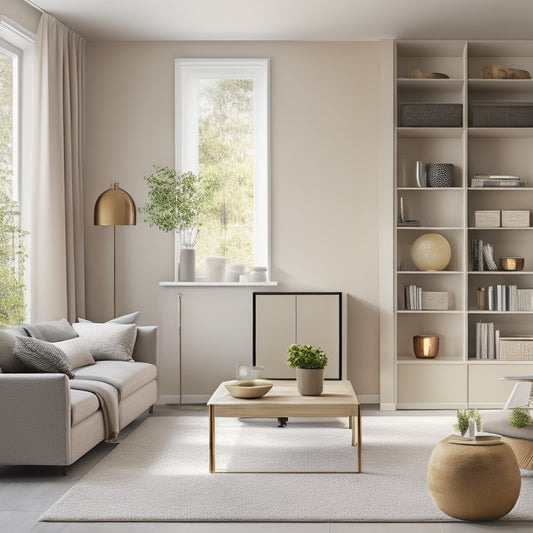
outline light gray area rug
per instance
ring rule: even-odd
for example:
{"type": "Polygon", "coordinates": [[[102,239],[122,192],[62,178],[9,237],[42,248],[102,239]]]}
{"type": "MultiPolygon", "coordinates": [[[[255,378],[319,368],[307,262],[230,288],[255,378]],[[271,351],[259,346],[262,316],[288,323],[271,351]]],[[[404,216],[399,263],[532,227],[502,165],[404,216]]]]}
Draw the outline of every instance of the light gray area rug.
{"type": "MultiPolygon", "coordinates": [[[[426,486],[426,468],[431,451],[437,442],[452,432],[453,417],[397,416],[363,417],[363,474],[208,473],[208,427],[207,416],[195,416],[155,417],[147,419],[74,486],[40,518],[44,521],[403,521],[442,521],[451,520],[434,505],[426,486]]],[[[332,419],[314,422],[301,419],[290,419],[287,427],[278,429],[276,420],[217,419],[216,468],[234,470],[306,471],[319,470],[347,471],[356,469],[357,449],[350,445],[351,434],[344,419],[332,419]]],[[[523,471],[521,496],[506,520],[533,520],[533,475],[523,471]]]]}

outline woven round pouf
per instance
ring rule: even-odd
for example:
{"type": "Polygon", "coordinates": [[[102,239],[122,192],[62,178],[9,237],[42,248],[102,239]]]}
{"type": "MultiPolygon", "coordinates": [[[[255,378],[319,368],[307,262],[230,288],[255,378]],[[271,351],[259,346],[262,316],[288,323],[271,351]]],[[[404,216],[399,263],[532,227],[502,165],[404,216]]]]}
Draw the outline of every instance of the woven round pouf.
{"type": "Polygon", "coordinates": [[[429,490],[434,502],[444,513],[459,519],[471,521],[482,521],[497,520],[509,512],[514,506],[519,496],[521,481],[519,468],[513,450],[504,442],[491,445],[456,444],[449,442],[453,435],[437,443],[430,457],[427,472],[427,479],[429,490]]]}

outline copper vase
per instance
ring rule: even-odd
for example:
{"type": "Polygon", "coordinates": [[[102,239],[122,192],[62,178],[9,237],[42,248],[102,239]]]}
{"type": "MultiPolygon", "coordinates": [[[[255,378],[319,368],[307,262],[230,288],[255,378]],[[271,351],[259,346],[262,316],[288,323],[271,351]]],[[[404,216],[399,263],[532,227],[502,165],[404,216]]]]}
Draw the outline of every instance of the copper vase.
{"type": "Polygon", "coordinates": [[[413,337],[413,347],[416,358],[423,359],[429,359],[434,358],[437,356],[439,348],[439,336],[435,335],[417,335],[413,337]]]}

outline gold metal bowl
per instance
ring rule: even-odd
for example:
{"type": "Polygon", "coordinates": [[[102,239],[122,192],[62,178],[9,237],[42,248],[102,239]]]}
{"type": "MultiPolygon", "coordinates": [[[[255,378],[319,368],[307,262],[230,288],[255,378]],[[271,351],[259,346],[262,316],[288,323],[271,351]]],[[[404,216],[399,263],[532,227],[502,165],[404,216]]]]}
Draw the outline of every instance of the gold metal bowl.
{"type": "Polygon", "coordinates": [[[417,335],[413,337],[413,347],[416,358],[423,359],[431,359],[436,357],[438,353],[439,347],[439,336],[435,335],[417,335]]]}
{"type": "Polygon", "coordinates": [[[524,266],[524,257],[501,257],[500,262],[501,268],[506,271],[521,271],[524,266]]]}
{"type": "Polygon", "coordinates": [[[272,389],[273,383],[267,380],[261,379],[256,379],[254,380],[237,380],[229,381],[224,383],[225,387],[232,396],[236,398],[249,399],[260,398],[272,389]]]}

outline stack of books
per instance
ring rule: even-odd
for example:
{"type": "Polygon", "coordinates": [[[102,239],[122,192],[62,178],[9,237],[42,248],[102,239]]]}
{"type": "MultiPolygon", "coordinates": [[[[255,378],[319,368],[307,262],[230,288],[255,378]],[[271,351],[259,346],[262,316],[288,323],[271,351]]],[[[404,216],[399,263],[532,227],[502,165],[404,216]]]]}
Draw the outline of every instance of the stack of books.
{"type": "Polygon", "coordinates": [[[510,312],[525,311],[529,312],[533,311],[533,289],[529,288],[524,288],[520,289],[515,285],[491,285],[487,287],[479,287],[477,290],[477,304],[479,309],[493,311],[512,311],[510,312]]]}
{"type": "Polygon", "coordinates": [[[472,242],[471,254],[472,270],[475,271],[483,271],[488,270],[495,271],[499,269],[494,259],[494,253],[493,246],[489,243],[484,243],[483,240],[475,239],[472,242]]]}
{"type": "Polygon", "coordinates": [[[515,176],[507,175],[476,174],[471,179],[471,188],[496,187],[518,187],[527,185],[527,181],[521,181],[519,177],[515,176]]]}
{"type": "Polygon", "coordinates": [[[499,359],[499,343],[500,331],[494,329],[494,323],[476,322],[476,335],[475,358],[478,359],[499,359]]]}
{"type": "Polygon", "coordinates": [[[422,288],[415,285],[408,285],[404,287],[405,310],[422,310],[422,288]]]}

